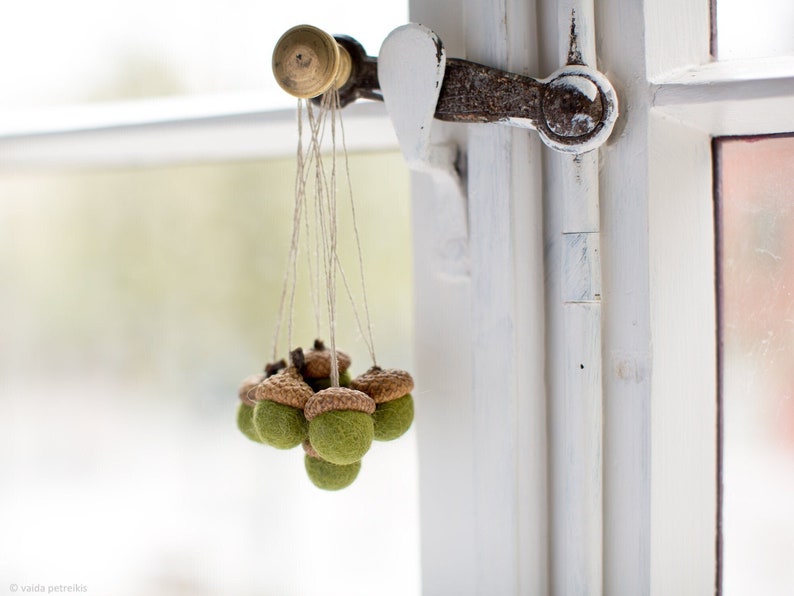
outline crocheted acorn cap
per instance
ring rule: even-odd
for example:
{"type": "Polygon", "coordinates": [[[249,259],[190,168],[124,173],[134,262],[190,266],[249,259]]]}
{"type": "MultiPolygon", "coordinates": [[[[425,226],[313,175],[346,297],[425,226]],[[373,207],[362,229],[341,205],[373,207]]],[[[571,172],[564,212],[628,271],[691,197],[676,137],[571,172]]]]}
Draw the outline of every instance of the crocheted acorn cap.
{"type": "Polygon", "coordinates": [[[372,398],[362,392],[344,387],[330,387],[312,395],[305,405],[305,418],[310,421],[325,412],[346,410],[363,412],[370,415],[375,411],[376,405],[372,398]]]}
{"type": "Polygon", "coordinates": [[[410,374],[406,371],[395,369],[383,369],[377,366],[373,366],[365,373],[357,377],[351,381],[350,387],[368,395],[378,404],[383,403],[397,399],[411,392],[414,387],[414,382],[410,374]]]}
{"type": "MultiPolygon", "coordinates": [[[[304,363],[301,372],[306,379],[317,379],[326,378],[331,375],[331,369],[332,351],[326,347],[322,341],[318,339],[314,343],[313,348],[308,351],[304,354],[304,363]]],[[[346,352],[336,349],[338,373],[342,374],[348,369],[351,363],[351,358],[346,352]]]]}
{"type": "Polygon", "coordinates": [[[303,409],[307,402],[314,394],[313,390],[303,379],[298,371],[293,365],[268,378],[267,378],[255,388],[255,401],[267,400],[301,409],[303,409]]]}
{"type": "Polygon", "coordinates": [[[260,373],[258,374],[253,374],[246,377],[241,383],[238,389],[238,398],[245,404],[252,407],[256,404],[254,397],[254,388],[262,382],[266,378],[265,374],[260,373]]]}

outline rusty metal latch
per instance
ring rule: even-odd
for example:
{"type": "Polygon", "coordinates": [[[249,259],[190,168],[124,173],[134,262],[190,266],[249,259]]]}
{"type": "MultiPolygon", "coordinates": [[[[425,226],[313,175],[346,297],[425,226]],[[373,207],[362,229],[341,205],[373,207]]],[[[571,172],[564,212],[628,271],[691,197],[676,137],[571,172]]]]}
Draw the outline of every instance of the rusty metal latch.
{"type": "Polygon", "coordinates": [[[420,25],[408,24],[395,30],[385,40],[378,58],[368,56],[359,42],[345,35],[331,36],[314,27],[300,26],[287,31],[278,42],[273,57],[273,70],[279,84],[288,92],[296,96],[318,98],[334,85],[338,90],[342,107],[360,98],[385,100],[405,153],[404,137],[410,135],[413,152],[417,142],[429,144],[429,123],[426,116],[442,121],[472,123],[500,123],[537,130],[545,144],[559,151],[578,154],[597,148],[609,137],[618,114],[617,97],[611,84],[603,74],[583,64],[574,50],[569,56],[569,63],[544,80],[507,72],[466,60],[447,57],[441,40],[430,30],[420,25]],[[410,127],[419,126],[419,131],[401,134],[400,128],[410,127]],[[395,114],[395,110],[413,112],[417,114],[395,114]],[[415,106],[430,101],[433,105],[415,106]]]}

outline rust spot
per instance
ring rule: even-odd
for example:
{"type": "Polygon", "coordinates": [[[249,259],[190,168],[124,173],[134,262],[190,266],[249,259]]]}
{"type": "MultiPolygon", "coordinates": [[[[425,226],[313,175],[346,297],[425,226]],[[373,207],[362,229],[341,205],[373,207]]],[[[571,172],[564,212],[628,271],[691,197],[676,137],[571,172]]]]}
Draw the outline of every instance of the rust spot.
{"type": "Polygon", "coordinates": [[[569,64],[573,64],[584,65],[584,63],[581,52],[578,46],[578,37],[576,31],[576,16],[575,9],[572,9],[571,14],[571,24],[569,38],[569,50],[567,62],[569,64]]]}
{"type": "Polygon", "coordinates": [[[436,47],[436,52],[437,64],[441,63],[443,52],[443,44],[439,38],[434,36],[434,43],[436,47]]]}
{"type": "Polygon", "coordinates": [[[543,115],[548,128],[555,134],[561,137],[581,137],[593,132],[602,120],[604,112],[603,102],[598,88],[592,81],[582,76],[568,75],[557,78],[547,85],[543,98],[543,115]]]}
{"type": "Polygon", "coordinates": [[[523,118],[536,122],[539,115],[540,99],[543,88],[542,84],[532,78],[501,71],[481,64],[452,58],[447,60],[447,65],[436,109],[436,118],[447,121],[466,122],[496,122],[510,118],[523,118]]]}

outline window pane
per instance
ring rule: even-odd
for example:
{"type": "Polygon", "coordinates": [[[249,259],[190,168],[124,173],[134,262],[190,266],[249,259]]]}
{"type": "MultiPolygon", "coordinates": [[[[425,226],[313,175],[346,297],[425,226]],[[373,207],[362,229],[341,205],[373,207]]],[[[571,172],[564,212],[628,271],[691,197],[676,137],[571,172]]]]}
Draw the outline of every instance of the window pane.
{"type": "Polygon", "coordinates": [[[28,0],[5,3],[0,21],[0,109],[182,94],[246,91],[263,92],[269,107],[293,104],[276,85],[271,74],[271,54],[276,41],[288,28],[307,21],[332,33],[347,33],[360,41],[371,55],[377,55],[381,42],[391,30],[407,22],[407,1],[399,0],[379,2],[375,11],[371,2],[347,0],[343,8],[337,3],[313,0],[298,2],[275,2],[240,0],[208,0],[198,3],[187,0],[28,0]]]}
{"type": "MultiPolygon", "coordinates": [[[[236,429],[237,385],[244,376],[259,371],[269,356],[290,233],[295,159],[272,162],[0,177],[0,465],[0,576],[7,584],[86,584],[92,594],[134,595],[219,594],[416,594],[419,586],[416,449],[413,431],[395,442],[374,444],[354,485],[337,494],[318,490],[306,478],[302,449],[280,451],[247,441],[236,429]]],[[[353,155],[351,160],[378,357],[386,365],[411,369],[412,304],[408,174],[400,154],[353,155]]],[[[340,290],[338,343],[352,354],[355,375],[367,369],[370,360],[344,296],[340,290]]],[[[306,285],[300,290],[295,335],[304,345],[316,337],[306,285]]],[[[340,228],[341,258],[352,281],[357,282],[357,257],[348,225],[340,228]]]]}
{"type": "Polygon", "coordinates": [[[721,335],[723,354],[722,379],[723,453],[723,578],[725,595],[762,594],[766,596],[789,595],[794,584],[794,370],[794,165],[794,137],[779,137],[760,140],[725,140],[718,144],[721,189],[719,199],[721,239],[721,335]]]}
{"type": "Polygon", "coordinates": [[[790,0],[713,0],[716,4],[716,29],[717,55],[720,60],[794,55],[794,3],[790,0]]]}

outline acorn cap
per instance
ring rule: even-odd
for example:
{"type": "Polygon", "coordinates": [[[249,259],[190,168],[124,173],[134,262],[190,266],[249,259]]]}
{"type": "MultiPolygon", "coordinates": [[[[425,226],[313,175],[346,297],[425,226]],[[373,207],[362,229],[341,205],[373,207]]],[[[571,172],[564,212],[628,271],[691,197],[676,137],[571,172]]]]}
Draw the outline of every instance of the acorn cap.
{"type": "Polygon", "coordinates": [[[308,438],[302,442],[302,446],[306,454],[311,457],[318,459],[322,459],[320,456],[312,446],[308,438]]]}
{"type": "Polygon", "coordinates": [[[238,391],[238,397],[246,405],[253,407],[256,403],[253,390],[258,385],[266,378],[265,374],[260,373],[258,374],[253,374],[246,377],[239,386],[238,391]]]}
{"type": "Polygon", "coordinates": [[[343,387],[330,387],[315,394],[309,399],[305,406],[305,418],[310,421],[321,414],[331,411],[338,411],[342,410],[357,411],[363,412],[371,415],[375,411],[376,405],[374,401],[367,395],[359,391],[343,387]]]}
{"type": "Polygon", "coordinates": [[[373,366],[365,373],[357,377],[351,381],[350,387],[368,395],[378,404],[383,403],[397,399],[411,392],[414,387],[414,382],[410,374],[406,371],[395,369],[383,369],[377,366],[373,366]]]}
{"type": "Polygon", "coordinates": [[[267,400],[301,409],[305,407],[307,400],[315,394],[309,385],[305,383],[300,374],[294,367],[289,367],[276,374],[267,378],[255,388],[255,401],[267,400]]]}
{"type": "MultiPolygon", "coordinates": [[[[313,348],[304,353],[304,363],[301,369],[302,375],[308,379],[317,379],[330,377],[331,373],[331,367],[332,351],[323,344],[322,340],[315,340],[313,348]]],[[[337,359],[337,365],[339,374],[345,372],[349,367],[351,363],[351,358],[347,353],[337,349],[336,351],[337,359]]]]}

